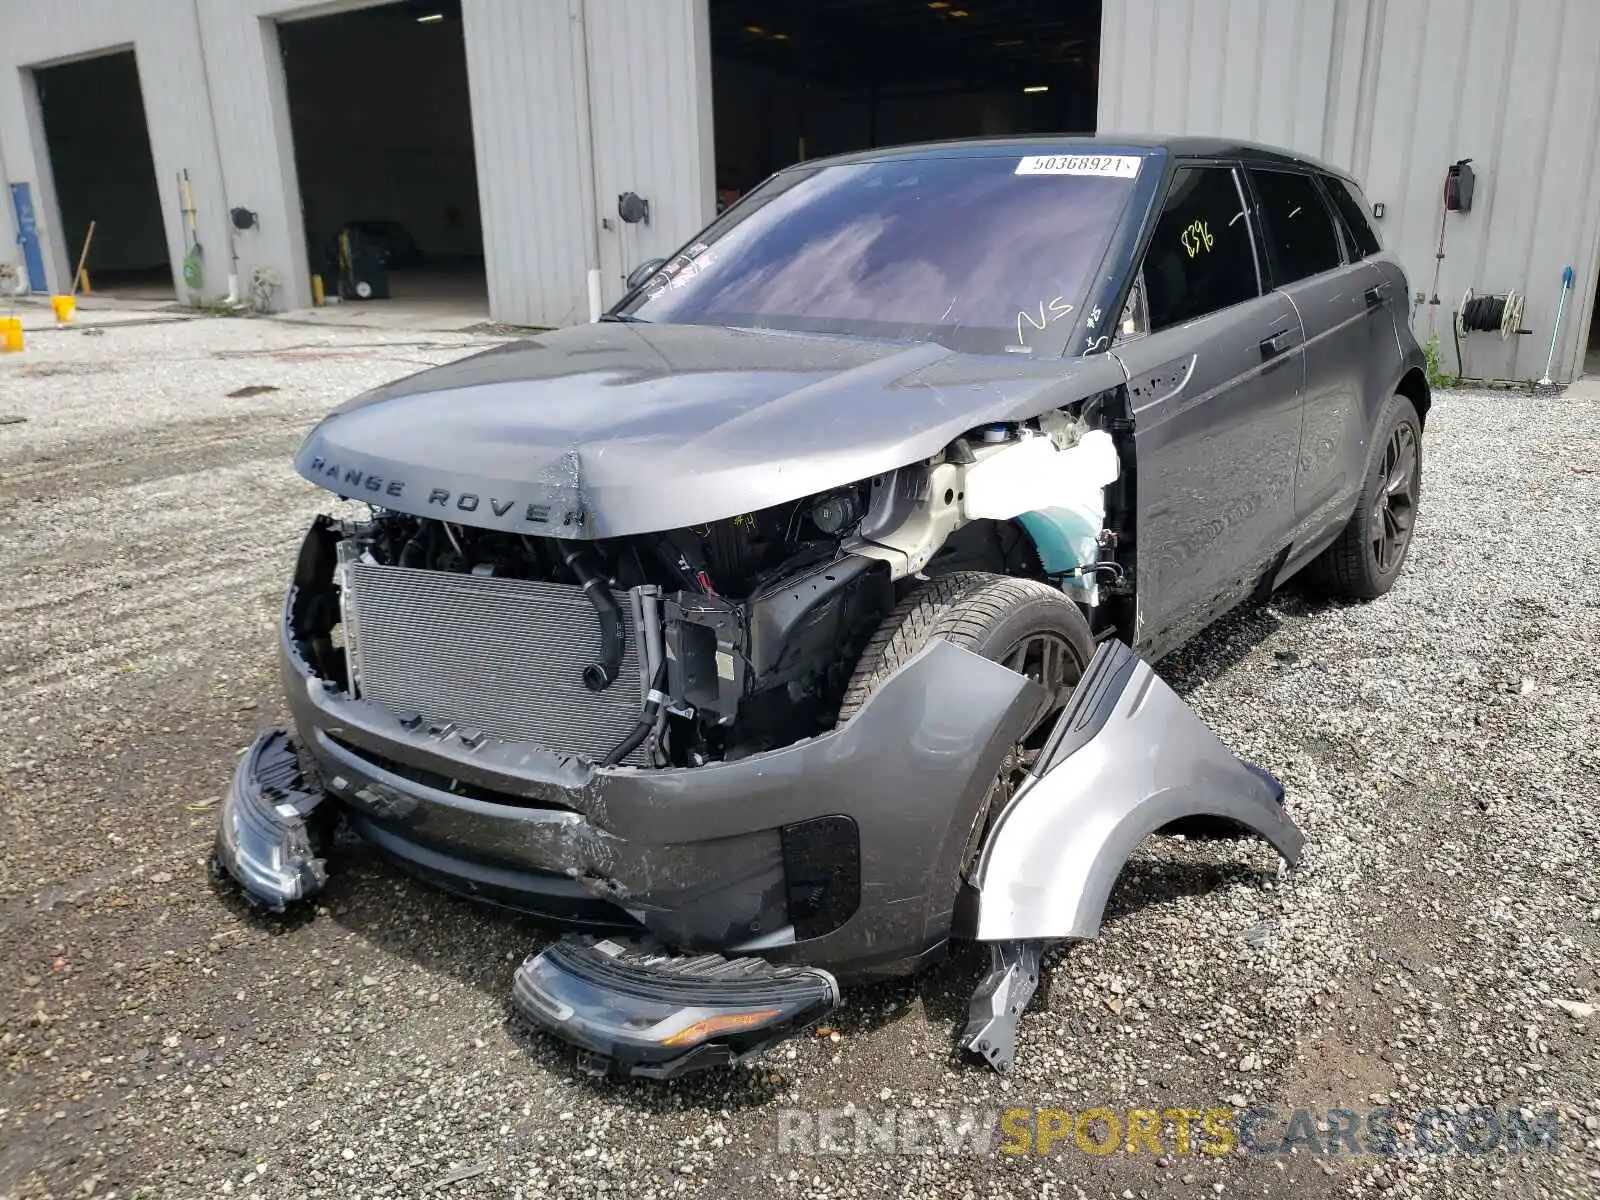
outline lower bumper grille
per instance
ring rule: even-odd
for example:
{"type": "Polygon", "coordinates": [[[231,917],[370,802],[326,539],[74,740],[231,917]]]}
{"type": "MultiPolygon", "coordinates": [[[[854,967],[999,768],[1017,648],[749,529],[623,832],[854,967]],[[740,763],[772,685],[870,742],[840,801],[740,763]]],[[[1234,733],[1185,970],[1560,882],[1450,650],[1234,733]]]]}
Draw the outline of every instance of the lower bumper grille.
{"type": "MultiPolygon", "coordinates": [[[[618,678],[598,694],[583,686],[582,670],[600,656],[600,632],[594,609],[578,586],[351,562],[346,577],[360,694],[392,711],[453,723],[460,729],[520,741],[598,761],[623,739],[641,715],[644,691],[637,638],[625,596],[618,595],[626,643],[618,678]]],[[[624,761],[645,762],[642,749],[624,761]]]]}

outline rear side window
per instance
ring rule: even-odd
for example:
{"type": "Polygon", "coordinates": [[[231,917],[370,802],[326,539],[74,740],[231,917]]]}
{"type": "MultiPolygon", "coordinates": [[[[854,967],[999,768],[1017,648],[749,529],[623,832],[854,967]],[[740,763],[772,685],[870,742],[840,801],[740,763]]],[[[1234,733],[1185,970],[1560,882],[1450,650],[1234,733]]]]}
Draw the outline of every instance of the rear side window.
{"type": "Polygon", "coordinates": [[[1334,177],[1324,176],[1322,180],[1328,194],[1332,198],[1350,238],[1350,243],[1358,257],[1364,257],[1380,252],[1381,245],[1368,217],[1369,208],[1364,198],[1353,184],[1334,177]]]}
{"type": "Polygon", "coordinates": [[[1275,277],[1278,284],[1287,284],[1340,266],[1343,260],[1338,236],[1332,217],[1311,176],[1301,173],[1251,169],[1250,175],[1261,203],[1264,236],[1276,268],[1275,277]]]}
{"type": "Polygon", "coordinates": [[[1151,330],[1158,330],[1192,320],[1258,296],[1260,291],[1249,219],[1233,169],[1223,167],[1185,167],[1177,170],[1147,251],[1144,266],[1144,290],[1151,330]]]}

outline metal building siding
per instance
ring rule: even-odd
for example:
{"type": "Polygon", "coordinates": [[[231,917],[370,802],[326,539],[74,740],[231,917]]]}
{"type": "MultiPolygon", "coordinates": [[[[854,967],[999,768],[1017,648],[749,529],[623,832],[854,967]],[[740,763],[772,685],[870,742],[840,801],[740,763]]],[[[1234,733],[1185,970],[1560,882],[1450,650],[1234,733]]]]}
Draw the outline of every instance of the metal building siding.
{"type": "Polygon", "coordinates": [[[1305,0],[1296,4],[1270,0],[1121,0],[1103,5],[1099,127],[1109,132],[1192,134],[1219,134],[1282,144],[1324,143],[1328,121],[1329,56],[1342,37],[1343,0],[1305,0]]]}
{"type": "Polygon", "coordinates": [[[212,110],[227,187],[226,207],[245,206],[258,214],[258,227],[236,235],[243,288],[257,268],[270,269],[280,282],[272,303],[275,308],[298,308],[310,304],[305,240],[296,179],[285,88],[275,29],[264,17],[267,12],[286,7],[243,0],[201,0],[200,30],[212,78],[212,110]]]}
{"type": "MultiPolygon", "coordinates": [[[[130,48],[135,52],[170,259],[176,268],[187,249],[176,179],[187,168],[196,197],[200,241],[206,249],[206,295],[219,296],[225,291],[227,227],[222,205],[205,201],[222,193],[206,97],[207,84],[193,0],[0,0],[0,158],[8,181],[30,183],[38,216],[43,253],[52,288],[67,287],[84,231],[57,229],[59,214],[29,68],[130,48]]],[[[14,236],[7,193],[5,227],[14,236]]]]}
{"type": "Polygon", "coordinates": [[[670,254],[705,224],[714,212],[713,152],[710,135],[711,100],[707,0],[586,0],[595,165],[599,215],[612,226],[600,233],[603,296],[608,304],[620,297],[626,273],[645,259],[670,254]],[[617,218],[617,196],[630,190],[650,200],[650,223],[625,226],[617,218]]]}
{"type": "MultiPolygon", "coordinates": [[[[623,274],[642,259],[672,251],[710,218],[714,208],[708,0],[463,0],[463,17],[491,314],[502,321],[552,326],[587,317],[587,269],[596,258],[607,302],[621,295],[623,274]],[[651,200],[651,222],[623,229],[616,217],[616,196],[630,189],[651,200]]],[[[379,0],[0,0],[0,177],[32,184],[53,285],[66,277],[72,233],[54,230],[55,208],[36,111],[31,111],[22,67],[124,46],[136,48],[172,261],[178,265],[186,248],[175,185],[178,170],[191,172],[206,258],[206,296],[222,295],[234,246],[243,288],[256,267],[271,268],[280,280],[274,308],[309,304],[308,263],[277,23],[383,2],[379,0]],[[234,235],[226,211],[239,204],[258,213],[259,227],[234,235]]],[[[14,242],[8,194],[0,232],[14,242]]]]}
{"type": "Polygon", "coordinates": [[[1290,146],[1351,170],[1373,200],[1386,204],[1380,235],[1404,260],[1414,291],[1432,298],[1446,166],[1469,156],[1478,177],[1473,212],[1449,217],[1437,291],[1441,304],[1418,306],[1414,320],[1420,338],[1437,333],[1446,365],[1454,368],[1450,315],[1465,289],[1501,293],[1511,288],[1530,293],[1525,322],[1536,334],[1507,342],[1479,333],[1467,339],[1467,370],[1477,376],[1531,379],[1543,372],[1563,265],[1576,271],[1556,358],[1558,378],[1570,378],[1581,363],[1600,250],[1600,75],[1593,66],[1600,39],[1600,5],[1590,0],[1323,0],[1122,0],[1104,5],[1099,126],[1107,131],[1219,134],[1290,146]]]}
{"type": "Polygon", "coordinates": [[[539,0],[514,4],[503,0],[464,0],[463,13],[482,222],[491,311],[497,320],[534,325],[564,325],[587,319],[587,231],[591,210],[582,95],[583,31],[578,0],[539,0]]]}
{"type": "Polygon", "coordinates": [[[305,240],[284,73],[275,23],[373,5],[376,0],[199,0],[199,28],[212,83],[212,111],[228,193],[223,209],[241,205],[258,213],[258,226],[236,236],[242,288],[247,288],[252,271],[261,266],[272,270],[280,280],[271,305],[279,309],[310,305],[309,277],[310,261],[305,240]]]}

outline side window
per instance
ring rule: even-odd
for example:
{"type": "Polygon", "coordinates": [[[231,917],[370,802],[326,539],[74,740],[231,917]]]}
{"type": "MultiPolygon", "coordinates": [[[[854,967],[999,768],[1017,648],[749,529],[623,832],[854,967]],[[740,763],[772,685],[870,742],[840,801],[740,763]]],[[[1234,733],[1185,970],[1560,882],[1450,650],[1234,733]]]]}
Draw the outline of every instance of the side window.
{"type": "Polygon", "coordinates": [[[1226,167],[1185,167],[1177,169],[1144,260],[1142,289],[1151,331],[1190,321],[1260,295],[1260,290],[1249,220],[1233,170],[1226,167]]]}
{"type": "Polygon", "coordinates": [[[1338,178],[1323,176],[1322,181],[1328,194],[1333,199],[1359,258],[1380,252],[1381,245],[1368,216],[1370,210],[1364,198],[1353,184],[1338,178]]]}
{"type": "Polygon", "coordinates": [[[1284,171],[1251,169],[1249,174],[1261,202],[1264,237],[1276,267],[1276,283],[1286,284],[1338,267],[1343,261],[1338,235],[1331,215],[1310,175],[1284,171]]]}
{"type": "Polygon", "coordinates": [[[1145,299],[1143,277],[1142,272],[1135,276],[1128,298],[1114,334],[1114,342],[1118,343],[1148,333],[1150,328],[1145,299]]]}

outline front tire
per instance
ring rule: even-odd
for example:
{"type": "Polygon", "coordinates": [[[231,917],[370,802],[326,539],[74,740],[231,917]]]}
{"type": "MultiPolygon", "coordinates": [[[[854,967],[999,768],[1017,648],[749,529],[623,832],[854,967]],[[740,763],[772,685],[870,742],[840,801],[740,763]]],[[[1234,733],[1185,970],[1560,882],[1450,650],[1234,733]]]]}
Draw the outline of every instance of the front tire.
{"type": "Polygon", "coordinates": [[[1019,741],[1008,750],[974,817],[961,862],[963,874],[978,851],[992,815],[1002,810],[1038,757],[1058,717],[1086,669],[1096,647],[1087,622],[1077,605],[1059,590],[1043,582],[981,572],[955,572],[927,581],[906,595],[875,632],[860,657],[846,689],[837,722],[841,726],[853,717],[884,682],[934,638],[941,638],[1023,674],[1044,686],[1048,694],[1028,723],[1019,741]]]}
{"type": "Polygon", "coordinates": [[[1398,579],[1410,545],[1421,494],[1421,423],[1412,401],[1396,393],[1385,406],[1378,421],[1373,460],[1354,514],[1338,538],[1312,563],[1307,575],[1325,594],[1346,599],[1372,599],[1386,594],[1398,579]]]}
{"type": "Polygon", "coordinates": [[[1059,590],[1043,582],[980,572],[956,572],[929,580],[910,592],[884,620],[863,650],[845,691],[837,722],[842,727],[884,682],[934,638],[940,638],[1028,676],[1052,692],[1046,706],[1059,712],[1095,652],[1092,634],[1078,606],[1059,590]]]}

